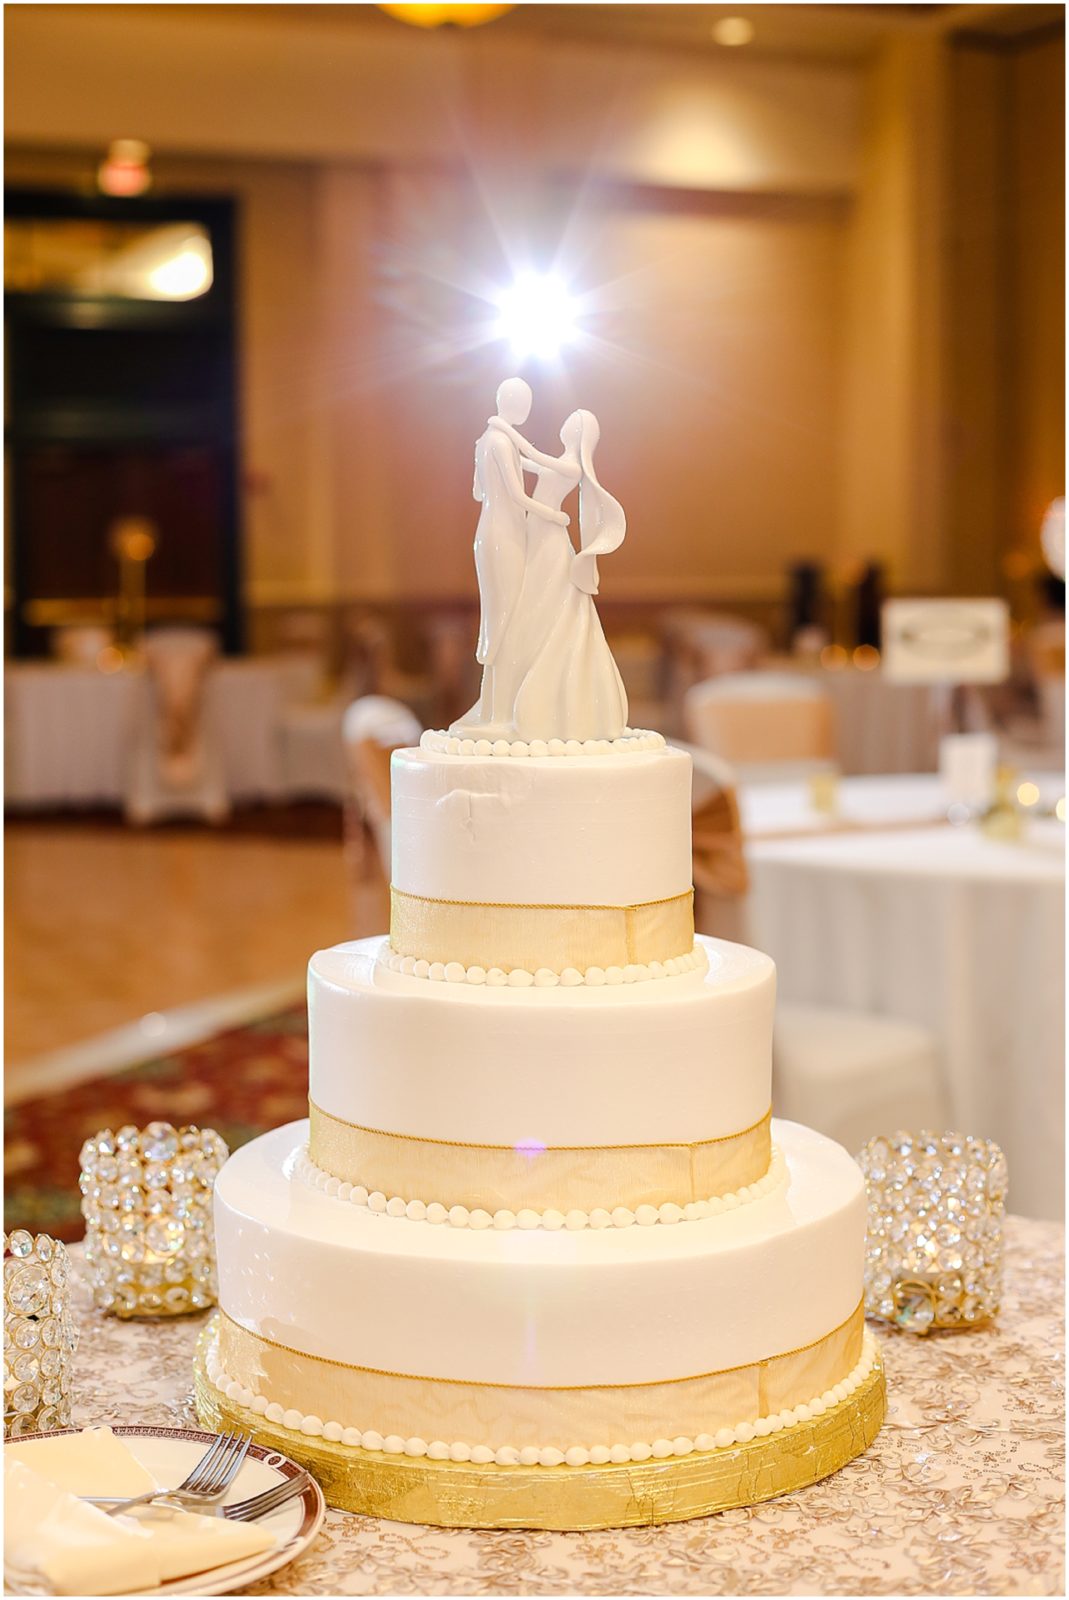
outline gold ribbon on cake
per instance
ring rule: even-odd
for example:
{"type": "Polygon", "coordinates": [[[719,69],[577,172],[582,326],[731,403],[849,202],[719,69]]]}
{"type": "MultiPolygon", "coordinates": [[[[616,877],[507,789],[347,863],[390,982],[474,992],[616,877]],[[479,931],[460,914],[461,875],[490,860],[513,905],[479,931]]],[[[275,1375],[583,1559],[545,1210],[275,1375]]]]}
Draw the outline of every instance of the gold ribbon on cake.
{"type": "Polygon", "coordinates": [[[396,953],[430,961],[509,970],[519,968],[534,973],[543,968],[559,973],[569,969],[605,968],[662,962],[691,952],[694,944],[693,891],[663,900],[624,906],[491,904],[432,899],[391,888],[390,946],[396,953]]]}
{"type": "Polygon", "coordinates": [[[484,1209],[580,1210],[674,1203],[680,1205],[730,1193],[765,1176],[771,1161],[770,1113],[739,1133],[687,1144],[645,1144],[597,1146],[544,1146],[530,1141],[512,1146],[461,1143],[380,1131],[342,1120],[309,1101],[311,1162],[341,1180],[390,1196],[484,1209]]]}
{"type": "Polygon", "coordinates": [[[860,1360],[864,1327],[861,1303],[840,1325],[808,1345],[733,1368],[647,1384],[580,1386],[520,1386],[409,1375],[351,1365],[303,1353],[284,1342],[253,1333],[222,1312],[218,1324],[218,1355],[226,1376],[273,1403],[350,1426],[428,1440],[470,1440],[496,1448],[533,1444],[565,1450],[578,1441],[609,1444],[709,1433],[811,1401],[846,1378],[860,1360]]]}

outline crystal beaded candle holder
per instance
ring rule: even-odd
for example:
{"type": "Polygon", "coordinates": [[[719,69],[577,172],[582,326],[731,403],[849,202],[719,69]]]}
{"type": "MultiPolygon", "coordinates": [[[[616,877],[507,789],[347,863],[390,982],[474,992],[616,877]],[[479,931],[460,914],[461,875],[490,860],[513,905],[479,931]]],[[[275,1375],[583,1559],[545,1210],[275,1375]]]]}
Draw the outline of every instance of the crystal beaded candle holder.
{"type": "Polygon", "coordinates": [[[87,1226],[85,1253],[96,1307],[123,1317],[157,1317],[181,1315],[206,1309],[215,1304],[217,1289],[211,1190],[229,1150],[215,1130],[155,1122],[142,1129],[130,1126],[103,1130],[84,1144],[81,1153],[82,1210],[87,1226]]]}
{"type": "Polygon", "coordinates": [[[925,1131],[914,1134],[902,1132],[870,1139],[857,1158],[865,1176],[868,1202],[865,1289],[865,1313],[914,1333],[974,1327],[996,1315],[1000,1303],[1007,1166],[1002,1150],[992,1141],[950,1133],[936,1134],[925,1131]]]}
{"type": "Polygon", "coordinates": [[[34,1236],[22,1229],[4,1235],[4,1434],[7,1439],[71,1425],[71,1373],[78,1337],[71,1306],[70,1261],[64,1246],[45,1234],[34,1236]]]}

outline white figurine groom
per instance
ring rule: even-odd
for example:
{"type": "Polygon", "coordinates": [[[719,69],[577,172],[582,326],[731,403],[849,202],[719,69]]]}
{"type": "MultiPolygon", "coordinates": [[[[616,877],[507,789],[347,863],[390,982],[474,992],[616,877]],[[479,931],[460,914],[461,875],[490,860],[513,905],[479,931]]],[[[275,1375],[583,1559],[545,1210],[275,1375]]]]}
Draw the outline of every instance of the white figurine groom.
{"type": "MultiPolygon", "coordinates": [[[[477,725],[479,737],[510,737],[519,663],[510,659],[507,642],[523,583],[527,559],[527,513],[567,528],[569,515],[536,502],[525,493],[520,450],[508,433],[490,424],[476,443],[473,496],[482,506],[475,537],[475,558],[481,602],[480,628],[476,656],[484,671],[481,698],[462,722],[477,725]]],[[[522,378],[505,379],[496,393],[497,417],[514,427],[524,424],[532,407],[532,390],[522,378]]]]}

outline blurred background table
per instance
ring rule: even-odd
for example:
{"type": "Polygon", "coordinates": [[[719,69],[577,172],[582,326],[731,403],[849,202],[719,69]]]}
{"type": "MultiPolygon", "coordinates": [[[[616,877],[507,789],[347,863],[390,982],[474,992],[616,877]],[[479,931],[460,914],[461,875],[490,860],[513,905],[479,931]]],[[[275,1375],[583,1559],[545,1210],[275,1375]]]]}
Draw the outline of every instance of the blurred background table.
{"type": "Polygon", "coordinates": [[[739,796],[751,879],[749,937],[777,960],[780,999],[903,1018],[932,1028],[941,1046],[951,1124],[1000,1139],[1010,1164],[1013,1205],[1029,1215],[1061,1216],[1064,1197],[1064,1010],[1064,824],[1028,817],[1020,842],[994,841],[975,826],[934,825],[941,803],[935,778],[846,779],[840,786],[840,814],[832,820],[813,811],[805,784],[745,788],[739,796]]]}
{"type": "MultiPolygon", "coordinates": [[[[9,662],[5,676],[5,803],[14,810],[122,806],[126,792],[132,728],[145,676],[134,668],[105,673],[94,666],[54,662],[9,662]]],[[[216,719],[224,764],[226,791],[231,802],[278,802],[309,791],[305,772],[313,775],[316,792],[340,801],[345,789],[340,737],[342,708],[316,705],[317,664],[294,656],[222,659],[212,667],[208,679],[206,712],[216,719]],[[321,723],[324,713],[334,721],[325,730],[328,760],[309,760],[307,737],[302,739],[295,759],[289,747],[302,731],[310,710],[321,723]]]]}
{"type": "Polygon", "coordinates": [[[928,773],[936,768],[940,727],[940,704],[937,691],[926,685],[903,685],[887,681],[879,667],[867,669],[848,664],[834,670],[784,661],[783,666],[809,676],[831,700],[841,770],[848,775],[928,773]]]}
{"type": "MultiPolygon", "coordinates": [[[[577,1534],[440,1530],[329,1512],[320,1536],[300,1560],[246,1592],[265,1595],[576,1595],[673,1594],[1054,1595],[1064,1593],[1062,1477],[1063,1413],[1060,1363],[1064,1304],[1063,1229],[1056,1224],[1009,1218],[1007,1225],[1007,1283],[999,1322],[966,1335],[932,1335],[926,1339],[883,1329],[890,1404],[887,1422],[869,1452],[829,1479],[788,1497],[713,1518],[660,1527],[577,1534]]],[[[75,1421],[183,1425],[193,1421],[190,1376],[193,1348],[204,1318],[150,1324],[120,1323],[93,1310],[82,1292],[75,1421]]]]}

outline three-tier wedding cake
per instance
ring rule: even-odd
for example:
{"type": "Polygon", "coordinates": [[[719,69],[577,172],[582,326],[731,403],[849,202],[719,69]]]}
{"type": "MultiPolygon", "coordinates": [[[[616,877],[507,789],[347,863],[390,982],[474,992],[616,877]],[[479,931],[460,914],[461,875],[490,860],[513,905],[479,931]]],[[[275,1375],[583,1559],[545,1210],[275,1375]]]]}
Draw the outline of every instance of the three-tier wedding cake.
{"type": "Polygon", "coordinates": [[[215,1186],[220,1309],[198,1352],[197,1401],[206,1421],[242,1425],[313,1468],[333,1503],[405,1520],[452,1525],[576,1528],[671,1520],[753,1502],[810,1483],[855,1457],[874,1438],[884,1412],[883,1370],[861,1309],[865,1206],[861,1172],[841,1147],[799,1125],[770,1121],[774,965],[757,950],[694,935],[690,862],[691,760],[657,735],[626,727],[626,701],[596,616],[597,560],[623,539],[623,514],[594,475],[595,419],[579,411],[562,428],[563,456],[543,457],[518,432],[531,397],[511,379],[476,453],[483,696],[465,719],[392,756],[392,931],[316,953],[309,967],[310,1119],[264,1135],[230,1157],[215,1186]],[[579,484],[581,549],[572,546],[561,501],[579,484]]]}

